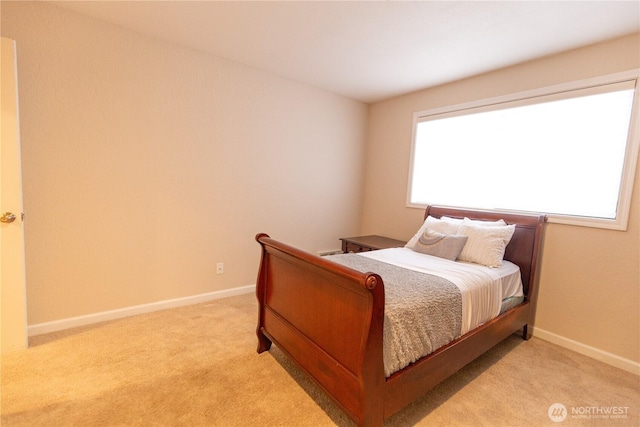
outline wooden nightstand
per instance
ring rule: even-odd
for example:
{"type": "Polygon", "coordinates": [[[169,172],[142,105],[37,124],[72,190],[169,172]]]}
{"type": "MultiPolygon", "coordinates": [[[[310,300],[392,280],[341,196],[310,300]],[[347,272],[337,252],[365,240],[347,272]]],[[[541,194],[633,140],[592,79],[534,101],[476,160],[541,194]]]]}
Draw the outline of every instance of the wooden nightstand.
{"type": "Polygon", "coordinates": [[[367,236],[362,236],[339,238],[342,242],[342,251],[346,253],[351,252],[361,252],[405,246],[406,242],[377,235],[369,235],[367,236]]]}

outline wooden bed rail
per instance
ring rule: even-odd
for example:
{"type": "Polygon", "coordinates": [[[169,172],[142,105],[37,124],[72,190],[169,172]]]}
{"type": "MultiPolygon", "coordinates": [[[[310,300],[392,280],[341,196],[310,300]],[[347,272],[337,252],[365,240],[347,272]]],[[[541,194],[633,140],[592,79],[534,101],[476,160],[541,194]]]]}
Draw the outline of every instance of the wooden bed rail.
{"type": "Polygon", "coordinates": [[[510,243],[506,247],[504,258],[512,262],[520,267],[525,301],[529,303],[527,321],[523,328],[522,334],[524,339],[528,340],[531,336],[531,330],[527,327],[534,323],[536,310],[538,289],[539,255],[542,251],[544,225],[547,220],[546,215],[542,214],[475,210],[460,208],[451,208],[439,206],[428,206],[425,211],[424,218],[430,215],[437,218],[444,216],[460,219],[467,217],[475,219],[489,221],[504,220],[509,224],[517,224],[516,229],[510,243]]]}

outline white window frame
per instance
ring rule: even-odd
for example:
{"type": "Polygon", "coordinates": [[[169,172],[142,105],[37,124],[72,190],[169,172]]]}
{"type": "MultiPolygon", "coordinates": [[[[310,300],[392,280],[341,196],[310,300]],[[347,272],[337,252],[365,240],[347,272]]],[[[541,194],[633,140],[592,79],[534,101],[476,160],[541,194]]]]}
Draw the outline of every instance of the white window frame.
{"type": "MultiPolygon", "coordinates": [[[[411,202],[416,133],[417,125],[427,117],[437,115],[461,115],[460,112],[466,110],[490,109],[499,104],[518,102],[533,104],[529,99],[558,95],[562,97],[563,92],[592,88],[631,80],[635,80],[635,93],[631,115],[629,132],[624,160],[616,214],[616,219],[610,219],[551,214],[547,214],[549,222],[626,231],[627,227],[635,175],[640,147],[640,73],[640,68],[628,71],[562,84],[466,103],[426,110],[414,113],[413,118],[412,143],[410,160],[406,203],[406,207],[424,209],[427,204],[417,204],[411,202]]],[[[460,206],[458,207],[474,208],[474,206],[460,206]]]]}

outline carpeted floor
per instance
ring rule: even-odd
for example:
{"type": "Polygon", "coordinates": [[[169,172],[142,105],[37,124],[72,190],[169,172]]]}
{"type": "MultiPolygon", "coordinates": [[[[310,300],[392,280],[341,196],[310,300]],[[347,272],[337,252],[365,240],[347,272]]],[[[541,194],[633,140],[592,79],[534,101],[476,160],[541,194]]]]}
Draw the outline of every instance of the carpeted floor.
{"type": "MultiPolygon", "coordinates": [[[[275,346],[269,353],[257,354],[255,332],[257,308],[253,294],[193,305],[31,338],[29,350],[2,356],[1,397],[2,426],[349,426],[353,425],[275,346]]],[[[388,420],[385,426],[640,426],[640,378],[634,375],[535,338],[526,342],[514,335],[388,420]],[[553,422],[549,416],[549,408],[556,403],[564,404],[568,415],[563,422],[553,422]]]]}

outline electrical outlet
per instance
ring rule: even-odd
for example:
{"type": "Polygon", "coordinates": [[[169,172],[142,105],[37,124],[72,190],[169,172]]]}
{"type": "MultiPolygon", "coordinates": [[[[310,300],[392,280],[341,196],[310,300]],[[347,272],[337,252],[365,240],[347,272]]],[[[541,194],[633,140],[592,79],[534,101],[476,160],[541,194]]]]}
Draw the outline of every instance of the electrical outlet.
{"type": "Polygon", "coordinates": [[[224,272],[224,263],[220,262],[216,264],[216,274],[223,274],[224,272]]]}

